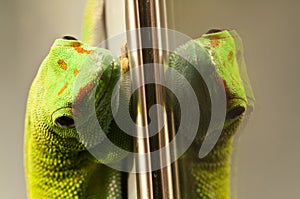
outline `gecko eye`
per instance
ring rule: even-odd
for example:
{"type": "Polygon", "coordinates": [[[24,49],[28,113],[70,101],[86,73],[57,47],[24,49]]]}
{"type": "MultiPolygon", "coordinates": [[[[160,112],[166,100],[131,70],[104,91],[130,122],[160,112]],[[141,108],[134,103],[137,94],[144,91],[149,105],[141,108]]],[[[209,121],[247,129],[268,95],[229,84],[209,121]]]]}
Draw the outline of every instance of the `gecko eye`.
{"type": "Polygon", "coordinates": [[[210,29],[209,31],[204,34],[210,34],[219,32],[223,31],[220,29],[210,29]]]}
{"type": "Polygon", "coordinates": [[[75,38],[76,37],[70,36],[65,36],[61,39],[70,40],[79,40],[75,38]]]}
{"type": "Polygon", "coordinates": [[[245,112],[245,108],[241,106],[238,106],[234,108],[229,111],[226,116],[227,119],[234,119],[241,115],[245,112]]]}
{"type": "Polygon", "coordinates": [[[66,116],[62,116],[57,118],[56,117],[55,124],[57,124],[59,127],[64,128],[74,128],[75,126],[75,124],[73,118],[66,116]]]}

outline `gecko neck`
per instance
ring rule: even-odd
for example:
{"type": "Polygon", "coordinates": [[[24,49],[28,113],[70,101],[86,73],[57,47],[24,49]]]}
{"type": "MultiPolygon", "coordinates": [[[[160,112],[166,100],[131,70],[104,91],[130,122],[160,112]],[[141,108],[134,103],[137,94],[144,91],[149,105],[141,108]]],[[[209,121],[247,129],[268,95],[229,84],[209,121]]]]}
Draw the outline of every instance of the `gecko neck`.
{"type": "Polygon", "coordinates": [[[28,172],[30,178],[28,178],[28,185],[29,198],[64,198],[64,196],[67,198],[100,198],[100,196],[105,196],[113,193],[113,194],[118,196],[122,194],[120,182],[121,180],[121,173],[113,170],[104,165],[90,161],[88,152],[84,150],[83,151],[63,150],[55,145],[55,143],[59,143],[64,144],[64,140],[58,137],[53,133],[51,139],[47,138],[48,142],[41,141],[44,139],[39,133],[39,137],[33,134],[30,149],[30,160],[28,172]],[[112,192],[110,187],[114,187],[114,191],[112,192]]]}
{"type": "Polygon", "coordinates": [[[217,198],[230,199],[230,178],[231,160],[232,142],[232,138],[225,143],[220,146],[218,145],[213,149],[209,155],[201,160],[201,164],[194,165],[195,170],[193,174],[196,179],[201,176],[202,180],[198,181],[197,190],[204,198],[217,198]]]}

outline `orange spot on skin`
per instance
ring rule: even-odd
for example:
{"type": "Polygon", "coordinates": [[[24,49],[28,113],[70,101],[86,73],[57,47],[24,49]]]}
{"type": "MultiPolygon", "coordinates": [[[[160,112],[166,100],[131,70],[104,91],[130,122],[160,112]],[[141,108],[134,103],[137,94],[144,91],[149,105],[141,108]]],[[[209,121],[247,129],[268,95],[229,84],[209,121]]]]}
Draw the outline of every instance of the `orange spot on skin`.
{"type": "Polygon", "coordinates": [[[219,46],[219,41],[215,39],[211,40],[211,47],[214,47],[212,48],[219,46]]]}
{"type": "Polygon", "coordinates": [[[93,51],[91,50],[87,50],[81,47],[81,44],[78,42],[74,42],[72,43],[72,47],[74,47],[77,52],[81,54],[85,54],[83,53],[89,54],[93,51]]]}
{"type": "Polygon", "coordinates": [[[61,89],[58,93],[58,95],[61,95],[65,90],[68,86],[67,82],[61,89]]]}
{"type": "Polygon", "coordinates": [[[88,50],[84,49],[81,47],[76,47],[75,50],[79,53],[83,54],[84,53],[89,54],[93,51],[92,50],[88,50]]]}
{"type": "Polygon", "coordinates": [[[228,61],[230,61],[232,59],[233,55],[233,51],[230,51],[228,55],[228,61]]]}
{"type": "Polygon", "coordinates": [[[65,61],[61,59],[59,60],[57,61],[59,62],[57,62],[63,70],[66,70],[67,69],[67,65],[65,61]]]}
{"type": "Polygon", "coordinates": [[[73,42],[72,45],[72,47],[77,48],[75,47],[80,47],[82,45],[78,42],[73,42]]]}
{"type": "Polygon", "coordinates": [[[74,71],[74,76],[77,76],[79,72],[78,68],[77,70],[76,68],[74,71]]]}

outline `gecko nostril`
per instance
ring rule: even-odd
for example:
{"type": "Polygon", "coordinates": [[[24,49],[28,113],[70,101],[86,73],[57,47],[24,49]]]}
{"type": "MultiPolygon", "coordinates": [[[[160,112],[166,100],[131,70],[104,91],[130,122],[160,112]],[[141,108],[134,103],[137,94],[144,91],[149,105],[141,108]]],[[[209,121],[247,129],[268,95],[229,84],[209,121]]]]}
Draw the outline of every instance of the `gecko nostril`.
{"type": "Polygon", "coordinates": [[[62,128],[74,128],[75,126],[74,119],[70,117],[66,116],[62,116],[57,118],[56,117],[55,124],[62,128]]]}

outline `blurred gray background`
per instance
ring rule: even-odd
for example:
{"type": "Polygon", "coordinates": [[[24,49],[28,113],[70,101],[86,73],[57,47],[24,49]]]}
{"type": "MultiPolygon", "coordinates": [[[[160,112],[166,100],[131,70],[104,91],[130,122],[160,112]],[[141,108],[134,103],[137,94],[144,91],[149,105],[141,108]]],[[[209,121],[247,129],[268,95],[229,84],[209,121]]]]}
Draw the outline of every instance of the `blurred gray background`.
{"type": "MultiPolygon", "coordinates": [[[[299,36],[300,26],[299,15],[300,1],[294,0],[245,1],[231,0],[224,1],[216,0],[205,1],[201,0],[175,0],[175,21],[176,29],[192,37],[199,36],[211,28],[225,28],[238,30],[243,40],[245,49],[245,56],[248,72],[256,99],[256,108],[246,128],[239,137],[239,141],[236,145],[235,168],[236,189],[238,198],[243,199],[268,199],[299,198],[300,188],[300,133],[298,129],[299,116],[300,88],[298,79],[300,72],[299,60],[300,56],[300,43],[299,36]]],[[[73,35],[80,38],[81,25],[83,12],[86,1],[58,0],[47,1],[29,0],[25,1],[17,0],[1,0],[0,10],[1,68],[0,77],[1,85],[1,113],[0,117],[1,127],[0,152],[1,156],[0,177],[0,198],[11,199],[17,199],[26,198],[23,162],[23,125],[27,93],[33,78],[41,62],[47,53],[54,39],[63,35],[73,35]]],[[[111,0],[108,6],[111,13],[108,19],[110,25],[109,34],[112,35],[122,31],[123,23],[121,11],[122,0],[111,0]]]]}

